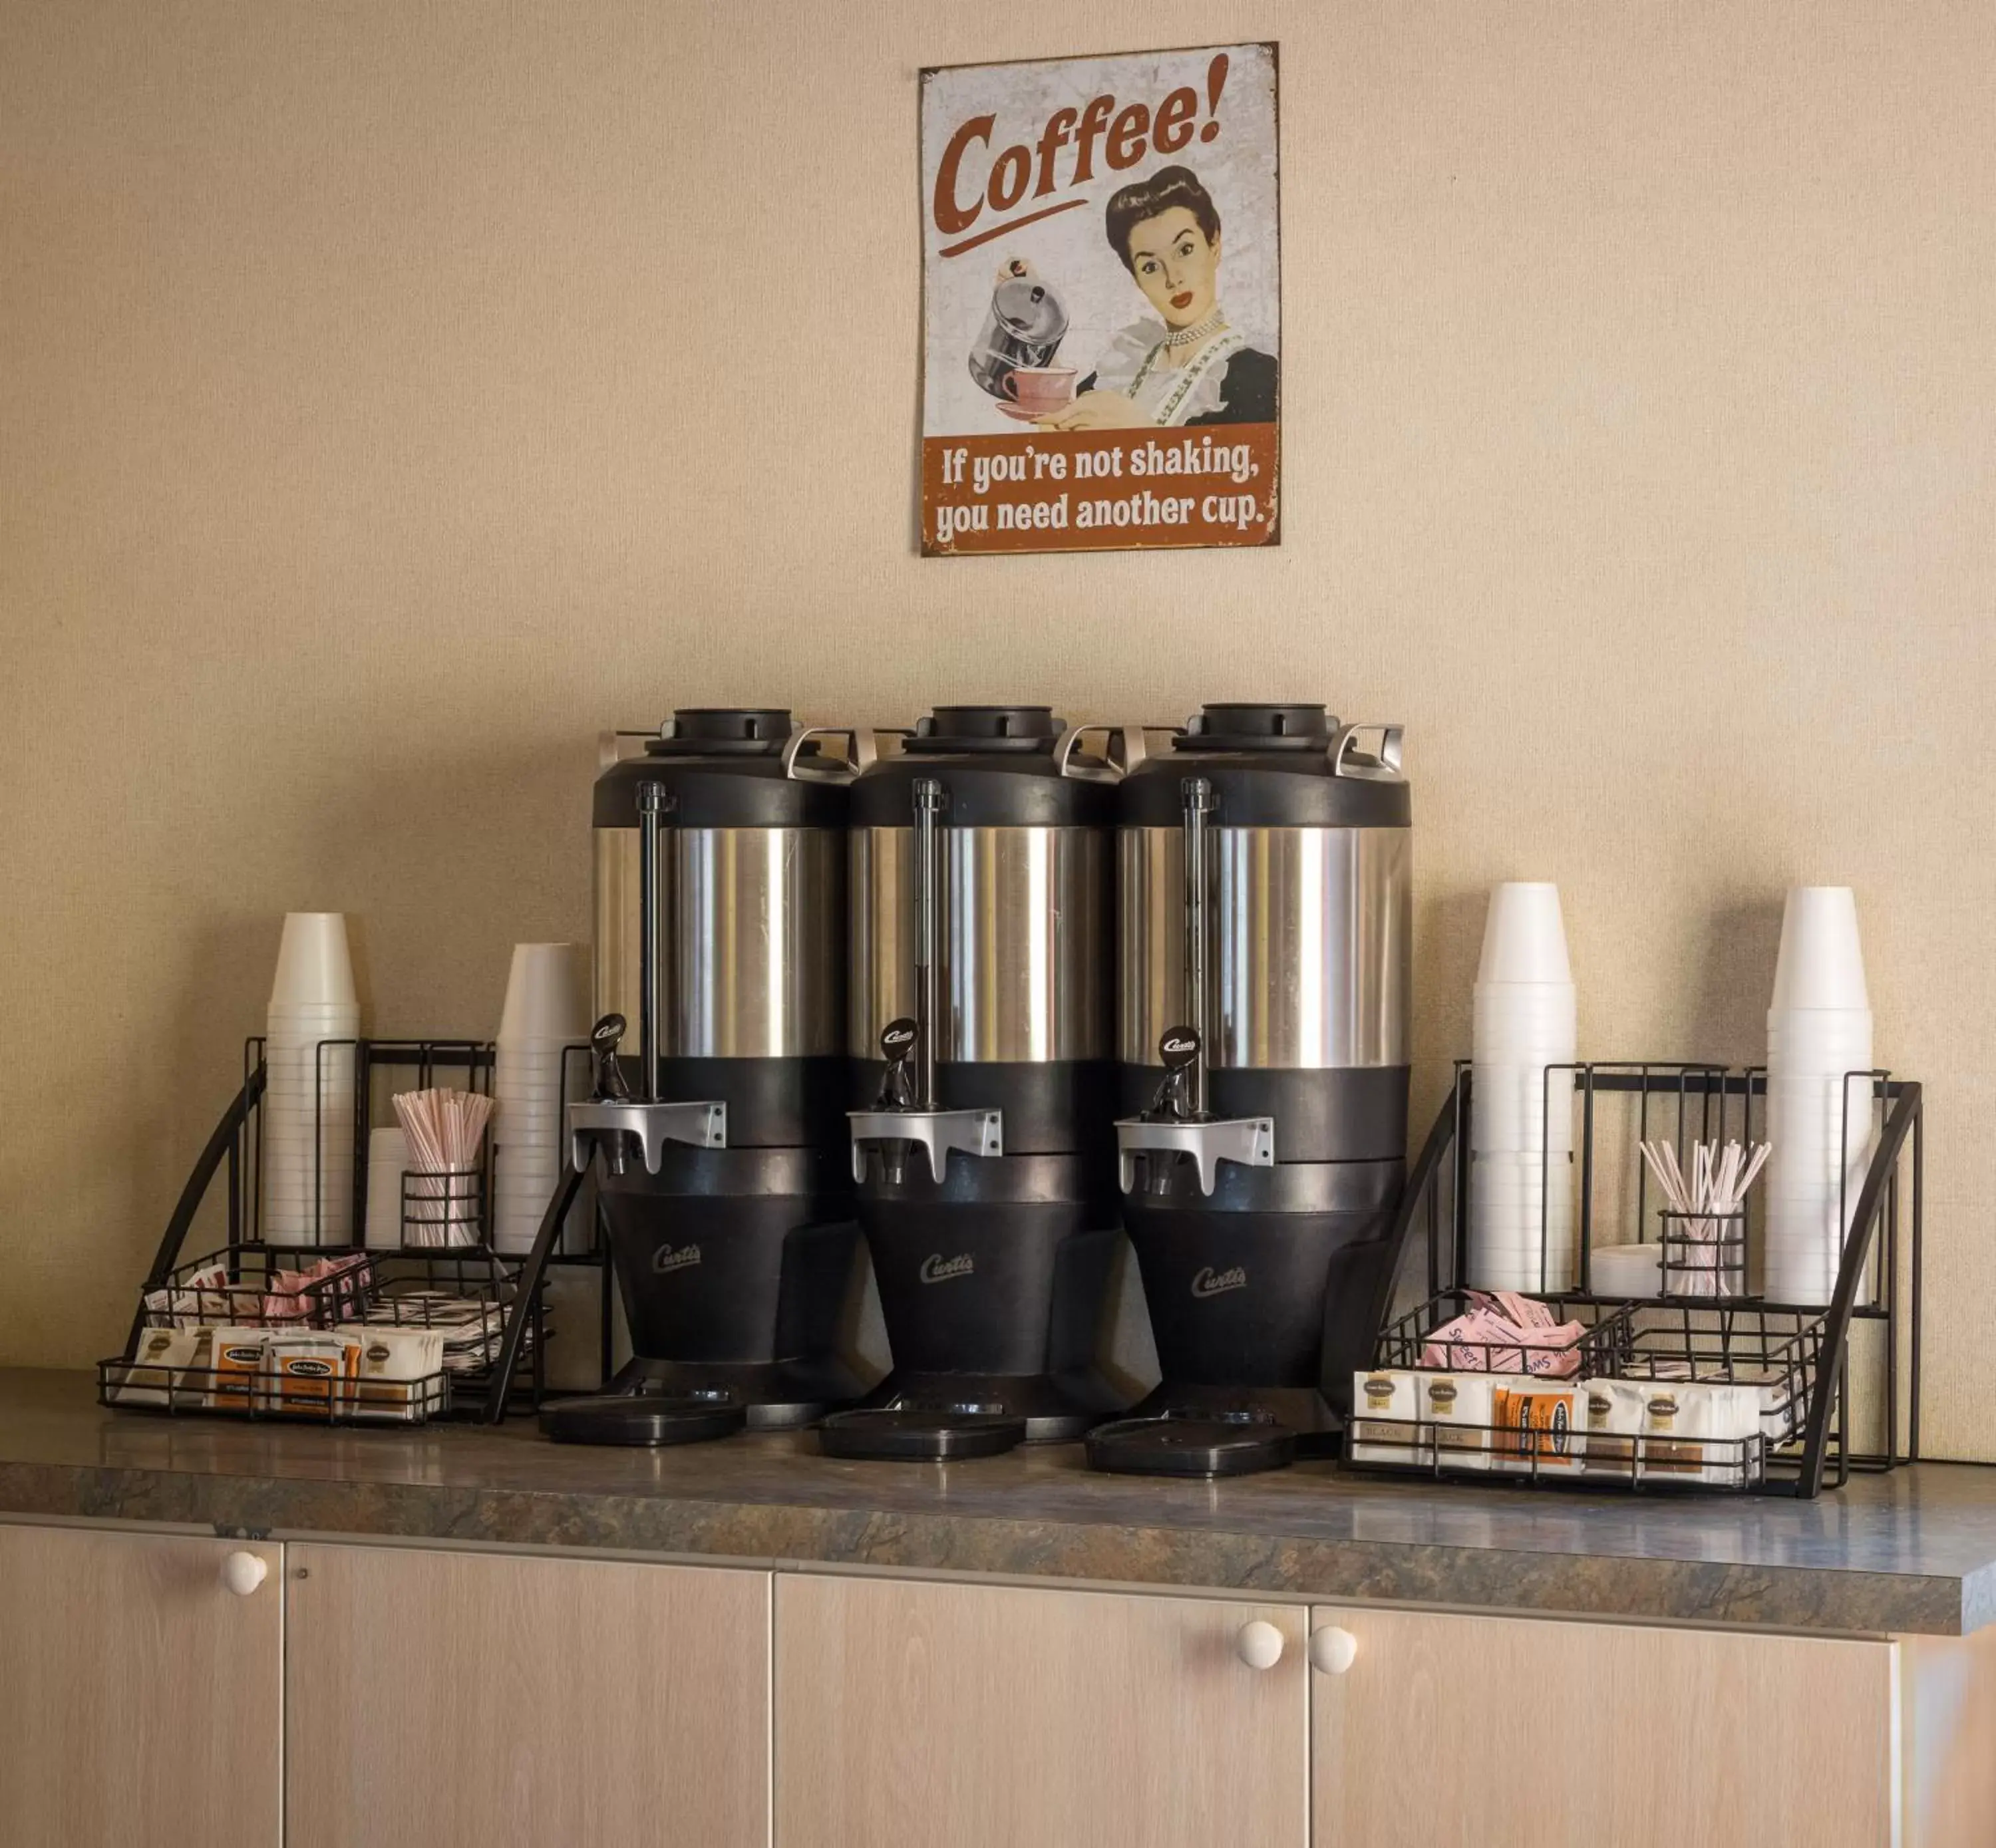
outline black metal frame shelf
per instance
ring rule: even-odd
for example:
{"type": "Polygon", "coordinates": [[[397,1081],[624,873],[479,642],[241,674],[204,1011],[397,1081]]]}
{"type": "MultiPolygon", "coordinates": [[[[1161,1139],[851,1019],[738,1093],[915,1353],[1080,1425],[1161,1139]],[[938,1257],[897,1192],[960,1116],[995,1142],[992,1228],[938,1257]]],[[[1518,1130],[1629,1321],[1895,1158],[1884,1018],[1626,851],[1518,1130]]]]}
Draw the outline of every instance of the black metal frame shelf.
{"type": "MultiPolygon", "coordinates": [[[[418,1396],[427,1415],[447,1409],[466,1414],[518,1400],[538,1408],[546,1390],[546,1265],[594,1268],[601,1274],[600,1357],[606,1378],[611,1370],[613,1305],[606,1244],[592,1199],[588,1249],[545,1254],[539,1263],[495,1251],[490,1243],[494,1143],[488,1136],[480,1168],[452,1189],[475,1203],[476,1243],[442,1246],[406,1242],[411,1210],[441,1203],[411,1192],[411,1182],[438,1177],[404,1176],[404,1243],[389,1247],[365,1244],[370,1126],[392,1079],[397,1089],[429,1088],[442,1074],[460,1075],[464,1088],[490,1095],[497,1051],[491,1042],[454,1039],[339,1039],[316,1042],[315,1172],[323,1164],[323,1103],[336,1054],[350,1048],[354,1059],[353,1234],[336,1243],[275,1241],[266,1236],[263,1203],[263,1103],[268,1081],[261,1036],[245,1041],[242,1082],[191,1169],[144,1279],[124,1353],[99,1364],[99,1400],[122,1409],[184,1412],[217,1409],[192,1402],[200,1393],[165,1394],[163,1405],[135,1395],[122,1377],[150,1319],[146,1300],[198,1268],[222,1265],[229,1277],[217,1297],[261,1294],[260,1279],[329,1258],[366,1258],[369,1265],[369,1299],[378,1312],[403,1292],[397,1285],[445,1285],[459,1295],[501,1303],[504,1316],[500,1357],[494,1368],[450,1375],[446,1389],[418,1396]],[[190,1262],[188,1244],[218,1180],[222,1187],[224,1227],[221,1241],[190,1262]]],[[[222,1416],[301,1416],[342,1423],[346,1415],[338,1401],[301,1413],[256,1404],[222,1411],[222,1416]]],[[[568,1079],[571,1058],[588,1061],[586,1044],[563,1048],[563,1073],[568,1079]]],[[[560,1133],[559,1172],[569,1177],[566,1133],[560,1133]]],[[[313,1230],[323,1230],[322,1201],[313,1201],[313,1230]]],[[[579,1188],[568,1184],[557,1191],[572,1206],[579,1188]]],[[[316,1303],[299,1321],[311,1327],[320,1313],[316,1303]]]]}
{"type": "MultiPolygon", "coordinates": [[[[1848,1227],[1828,1304],[1772,1303],[1754,1296],[1612,1297],[1592,1289],[1604,1099],[1633,1098],[1635,1139],[1750,1140],[1765,1113],[1766,1070],[1694,1062],[1592,1062],[1547,1067],[1541,1097],[1549,1129],[1561,1074],[1571,1074],[1579,1113],[1577,1288],[1531,1292],[1561,1317],[1587,1323],[1582,1361],[1610,1378],[1723,1381],[1775,1373],[1796,1382],[1791,1435],[1764,1442],[1761,1456],[1729,1486],[1808,1499],[1853,1472],[1886,1471],[1919,1457],[1925,1126],[1921,1085],[1877,1069],[1848,1074],[1843,1134],[1847,1153],[1854,1132],[1877,1141],[1854,1199],[1839,1192],[1840,1222],[1848,1227]],[[1875,1325],[1868,1382],[1882,1435],[1877,1447],[1860,1450],[1853,1436],[1851,1329],[1875,1325]],[[1869,1087],[1872,1121],[1854,1124],[1850,1092],[1860,1082],[1869,1087]]],[[[1419,1369],[1427,1338],[1466,1304],[1473,1086],[1469,1062],[1462,1062],[1415,1165],[1391,1237],[1395,1259],[1381,1306],[1375,1367],[1419,1369]],[[1418,1237],[1418,1264],[1406,1247],[1418,1237]]],[[[1361,1461],[1355,1467],[1505,1484],[1537,1481],[1595,1488],[1621,1479],[1639,1488],[1693,1486],[1630,1458],[1627,1471],[1532,1468],[1454,1469],[1430,1424],[1409,1431],[1406,1462],[1361,1461]]],[[[1654,1190],[1642,1161],[1634,1161],[1634,1226],[1643,1243],[1654,1190]]],[[[1550,1278],[1548,1204],[1540,1203],[1540,1281],[1550,1278]]],[[[1552,1173],[1551,1137],[1540,1136],[1543,1172],[1552,1173]]]]}

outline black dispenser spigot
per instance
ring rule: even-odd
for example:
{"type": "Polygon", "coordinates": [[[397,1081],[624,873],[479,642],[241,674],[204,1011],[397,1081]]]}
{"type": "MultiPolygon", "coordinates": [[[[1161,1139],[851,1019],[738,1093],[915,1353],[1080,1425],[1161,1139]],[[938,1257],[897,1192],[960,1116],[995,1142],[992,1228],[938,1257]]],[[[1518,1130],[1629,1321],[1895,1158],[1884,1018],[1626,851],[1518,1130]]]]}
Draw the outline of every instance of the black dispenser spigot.
{"type": "MultiPolygon", "coordinates": [[[[1160,1037],[1158,1052],[1167,1073],[1142,1118],[1148,1122],[1191,1122],[1210,1120],[1210,1113],[1196,1106],[1195,1096],[1204,1087],[1196,1083],[1203,1069],[1203,1044],[1197,1030],[1187,1025],[1168,1027],[1160,1037]]],[[[1162,1196],[1171,1191],[1170,1170],[1186,1157],[1155,1152],[1147,1156],[1144,1162],[1147,1192],[1162,1196]]]]}
{"type": "Polygon", "coordinates": [[[917,1081],[913,1067],[919,1039],[917,1024],[913,1019],[903,1017],[892,1020],[883,1031],[879,1044],[887,1065],[876,1107],[883,1110],[912,1110],[917,1107],[917,1081]]]}
{"type": "MultiPolygon", "coordinates": [[[[597,1103],[618,1103],[631,1102],[631,1093],[619,1061],[618,1048],[628,1026],[624,1015],[612,1012],[601,1017],[592,1029],[589,1040],[594,1065],[593,1096],[597,1103]]],[[[626,1172],[625,1137],[620,1134],[606,1137],[605,1158],[611,1174],[620,1176],[626,1172]]]]}
{"type": "Polygon", "coordinates": [[[628,1025],[625,1016],[612,1012],[601,1017],[590,1031],[590,1043],[594,1065],[593,1099],[598,1103],[621,1103],[631,1101],[631,1093],[618,1058],[618,1048],[628,1025]]]}
{"type": "MultiPolygon", "coordinates": [[[[882,1110],[913,1110],[918,1108],[916,1062],[921,1037],[916,1020],[903,1017],[892,1020],[883,1031],[879,1044],[887,1065],[876,1107],[882,1110]]],[[[900,1186],[904,1178],[910,1142],[888,1141],[879,1145],[884,1178],[890,1185],[900,1186]]]]}
{"type": "Polygon", "coordinates": [[[1201,1120],[1206,1113],[1195,1110],[1191,1095],[1192,1071],[1199,1059],[1201,1048],[1199,1035],[1193,1027],[1180,1026],[1167,1028],[1159,1040],[1159,1052],[1167,1074],[1144,1113],[1145,1120],[1154,1121],[1182,1121],[1201,1120]]]}

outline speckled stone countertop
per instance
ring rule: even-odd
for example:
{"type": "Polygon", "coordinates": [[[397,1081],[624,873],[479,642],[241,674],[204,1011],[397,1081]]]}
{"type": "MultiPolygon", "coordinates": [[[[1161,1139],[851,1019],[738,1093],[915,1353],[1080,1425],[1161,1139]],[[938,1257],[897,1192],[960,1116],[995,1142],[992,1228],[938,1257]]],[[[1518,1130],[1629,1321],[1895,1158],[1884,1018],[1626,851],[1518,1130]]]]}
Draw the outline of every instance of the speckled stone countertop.
{"type": "Polygon", "coordinates": [[[714,1557],[784,1567],[862,1566],[1428,1603],[1495,1611],[1557,1612],[1864,1633],[1963,1633],[1996,1620],[1996,1468],[1931,1464],[1853,1482],[1815,1501],[1719,1495],[1681,1499],[1392,1481],[1313,1465],[1219,1485],[1100,1477],[1085,1471],[1078,1446],[1051,1447],[948,1466],[846,1463],[821,1457],[809,1434],[758,1434],[656,1452],[555,1447],[523,1421],[494,1430],[445,1423],[413,1430],[343,1430],[111,1412],[97,1407],[87,1375],[0,1370],[0,1512],[195,1524],[283,1535],[342,1533],[714,1557]]]}

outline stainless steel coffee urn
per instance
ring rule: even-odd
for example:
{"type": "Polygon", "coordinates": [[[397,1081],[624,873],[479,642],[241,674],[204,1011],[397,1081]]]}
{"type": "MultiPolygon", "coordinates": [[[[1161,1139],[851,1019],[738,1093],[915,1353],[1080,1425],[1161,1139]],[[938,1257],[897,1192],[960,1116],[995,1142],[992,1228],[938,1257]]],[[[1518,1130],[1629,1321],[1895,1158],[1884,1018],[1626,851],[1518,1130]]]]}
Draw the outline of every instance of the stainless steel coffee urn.
{"type": "Polygon", "coordinates": [[[845,1114],[845,819],[858,743],[853,733],[797,726],[783,709],[682,710],[635,755],[607,767],[594,790],[595,991],[601,1057],[596,1101],[572,1111],[579,1160],[594,1159],[613,1264],[635,1355],[603,1395],[551,1408],[549,1434],[580,1441],[662,1442],[717,1434],[729,1425],[795,1426],[859,1396],[861,1385],[837,1354],[837,1329],[857,1250],[845,1114]]]}
{"type": "Polygon", "coordinates": [[[1098,1330],[1117,1230],[1112,987],[1113,832],[1118,769],[1106,759],[1107,728],[1068,726],[1044,706],[938,707],[896,750],[864,769],[852,790],[848,1049],[852,1063],[852,1172],[893,1357],[893,1372],[863,1409],[827,1420],[821,1438],[828,1453],[869,1456],[962,1456],[1079,1433],[1120,1404],[1095,1367],[1098,1330]]]}
{"type": "Polygon", "coordinates": [[[1320,1389],[1368,1358],[1391,1222],[1404,1184],[1410,1035],[1411,810],[1398,727],[1342,725],[1320,705],[1210,704],[1127,774],[1118,789],[1119,1180],[1164,1378],[1137,1415],[1090,1439],[1096,1467],[1156,1473],[1231,1474],[1334,1445],[1337,1420],[1320,1389]]]}

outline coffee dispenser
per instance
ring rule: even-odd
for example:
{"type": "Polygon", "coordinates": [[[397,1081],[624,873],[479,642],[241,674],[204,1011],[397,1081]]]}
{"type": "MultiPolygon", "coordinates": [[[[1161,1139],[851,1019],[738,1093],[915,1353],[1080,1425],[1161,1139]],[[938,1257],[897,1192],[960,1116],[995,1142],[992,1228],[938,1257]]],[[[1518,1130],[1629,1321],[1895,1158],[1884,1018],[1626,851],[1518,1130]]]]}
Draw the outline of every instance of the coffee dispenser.
{"type": "Polygon", "coordinates": [[[821,1440],[830,1454],[933,1457],[989,1453],[1021,1440],[1073,1437],[1120,1405],[1094,1361],[1118,1223],[1113,1102],[1111,858],[1118,773],[1107,728],[1066,726],[1045,707],[939,707],[898,749],[866,766],[851,789],[848,1043],[854,1082],[850,1169],[892,1353],[893,1371],[862,1409],[827,1419],[821,1440]]]}
{"type": "Polygon", "coordinates": [[[577,1167],[593,1161],[612,1263],[634,1354],[602,1395],[551,1406],[542,1421],[551,1436],[575,1441],[662,1443],[809,1423],[862,1390],[837,1352],[837,1332],[857,1251],[843,1105],[846,820],[855,735],[794,725],[786,710],[682,710],[638,755],[607,766],[594,790],[594,983],[599,1060],[595,1101],[570,1110],[577,1167]]]}
{"type": "Polygon", "coordinates": [[[1094,1467],[1141,1473],[1234,1474],[1335,1447],[1337,1420],[1319,1389],[1368,1359],[1392,1220],[1404,1182],[1409,1053],[1411,896],[1410,807],[1398,726],[1344,726],[1315,705],[1210,704],[1130,772],[1118,788],[1118,1180],[1164,1377],[1133,1418],[1101,1429],[1089,1441],[1094,1467]]]}

